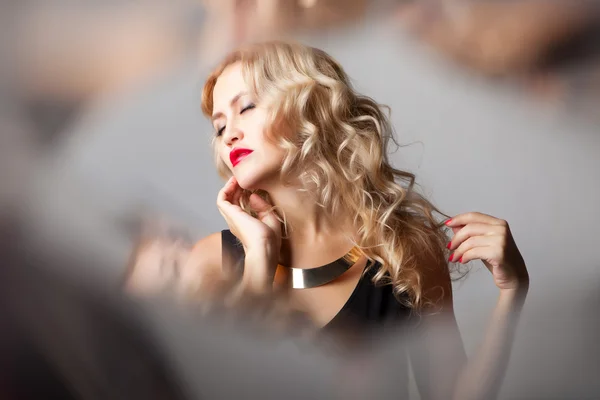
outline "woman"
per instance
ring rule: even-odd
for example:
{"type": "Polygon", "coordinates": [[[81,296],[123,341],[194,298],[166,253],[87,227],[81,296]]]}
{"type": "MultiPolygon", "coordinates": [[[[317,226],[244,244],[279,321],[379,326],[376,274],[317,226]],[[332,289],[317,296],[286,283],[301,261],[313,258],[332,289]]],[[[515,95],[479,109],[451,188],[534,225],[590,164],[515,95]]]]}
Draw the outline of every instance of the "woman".
{"type": "MultiPolygon", "coordinates": [[[[434,206],[413,190],[414,175],[392,168],[387,158],[387,144],[393,137],[389,122],[378,103],[354,92],[342,67],[323,51],[293,43],[267,42],[234,51],[208,78],[203,91],[202,108],[214,125],[214,150],[220,174],[228,181],[217,197],[217,206],[230,229],[201,239],[193,248],[180,277],[184,287],[194,291],[193,278],[224,275],[237,276],[236,289],[240,295],[269,296],[276,288],[289,287],[287,298],[294,309],[300,309],[322,331],[343,331],[350,326],[375,330],[418,322],[419,341],[410,354],[422,398],[450,398],[489,398],[495,392],[506,363],[512,331],[528,287],[528,273],[505,220],[478,213],[461,214],[441,223],[436,220],[434,206]],[[453,313],[449,259],[453,266],[479,259],[489,268],[501,293],[492,324],[480,351],[467,364],[453,313]],[[435,339],[439,322],[444,324],[444,340],[435,339]],[[451,241],[446,238],[445,229],[453,230],[451,241]]],[[[131,281],[135,286],[136,268],[131,281]]]]}

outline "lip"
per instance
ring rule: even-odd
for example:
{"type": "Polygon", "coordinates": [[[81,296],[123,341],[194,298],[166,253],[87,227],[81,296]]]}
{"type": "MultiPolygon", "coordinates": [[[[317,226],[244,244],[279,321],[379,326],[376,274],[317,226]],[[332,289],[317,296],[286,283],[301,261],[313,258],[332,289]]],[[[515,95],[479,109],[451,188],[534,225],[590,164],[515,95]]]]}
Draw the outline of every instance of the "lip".
{"type": "Polygon", "coordinates": [[[253,152],[254,151],[250,149],[240,148],[234,148],[230,153],[230,160],[231,162],[233,167],[234,167],[247,156],[253,152]]]}

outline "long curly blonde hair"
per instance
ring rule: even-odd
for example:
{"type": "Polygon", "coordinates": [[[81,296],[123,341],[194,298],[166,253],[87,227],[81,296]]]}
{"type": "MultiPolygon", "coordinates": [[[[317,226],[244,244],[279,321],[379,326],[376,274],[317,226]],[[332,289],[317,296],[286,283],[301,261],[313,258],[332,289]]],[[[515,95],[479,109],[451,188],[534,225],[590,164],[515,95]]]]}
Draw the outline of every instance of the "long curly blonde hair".
{"type": "MultiPolygon", "coordinates": [[[[358,238],[355,243],[368,258],[378,261],[380,266],[374,277],[375,284],[392,284],[399,301],[419,309],[426,301],[423,291],[423,282],[428,272],[447,264],[445,247],[447,239],[443,225],[435,215],[444,215],[415,190],[415,175],[392,167],[387,154],[390,142],[395,142],[391,125],[382,105],[354,90],[346,73],[334,59],[322,50],[291,42],[272,41],[247,46],[231,53],[208,77],[202,92],[202,111],[209,118],[213,111],[213,91],[217,80],[225,68],[235,63],[241,64],[245,78],[259,101],[269,105],[268,127],[286,125],[293,134],[289,137],[279,134],[270,129],[265,133],[287,152],[282,168],[282,177],[299,177],[305,191],[314,195],[314,200],[332,215],[342,212],[353,216],[358,238]]],[[[226,179],[231,173],[219,157],[215,157],[219,174],[226,179]]]]}

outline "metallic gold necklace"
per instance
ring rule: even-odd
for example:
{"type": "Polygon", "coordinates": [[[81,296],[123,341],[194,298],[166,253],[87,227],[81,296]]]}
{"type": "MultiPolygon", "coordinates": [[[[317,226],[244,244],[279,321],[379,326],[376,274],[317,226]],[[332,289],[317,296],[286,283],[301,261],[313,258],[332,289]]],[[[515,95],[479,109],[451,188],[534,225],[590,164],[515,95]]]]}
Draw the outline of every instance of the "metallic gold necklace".
{"type": "Polygon", "coordinates": [[[319,267],[307,269],[286,267],[279,263],[275,278],[275,281],[293,289],[305,289],[312,288],[324,285],[336,279],[344,273],[358,261],[362,254],[358,248],[354,247],[344,256],[332,262],[319,267]]]}

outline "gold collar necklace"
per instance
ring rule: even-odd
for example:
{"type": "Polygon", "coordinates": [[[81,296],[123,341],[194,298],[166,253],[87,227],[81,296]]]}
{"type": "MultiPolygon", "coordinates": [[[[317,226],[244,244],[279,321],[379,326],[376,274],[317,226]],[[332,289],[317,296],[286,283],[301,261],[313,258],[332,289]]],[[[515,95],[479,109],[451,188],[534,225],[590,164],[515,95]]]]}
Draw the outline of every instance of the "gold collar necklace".
{"type": "Polygon", "coordinates": [[[276,276],[276,281],[283,281],[285,285],[294,289],[305,289],[312,288],[324,285],[338,278],[355,264],[362,255],[361,251],[357,247],[353,247],[347,254],[332,262],[319,267],[306,269],[300,268],[291,268],[279,264],[276,276]],[[288,276],[281,278],[280,272],[288,276]]]}

